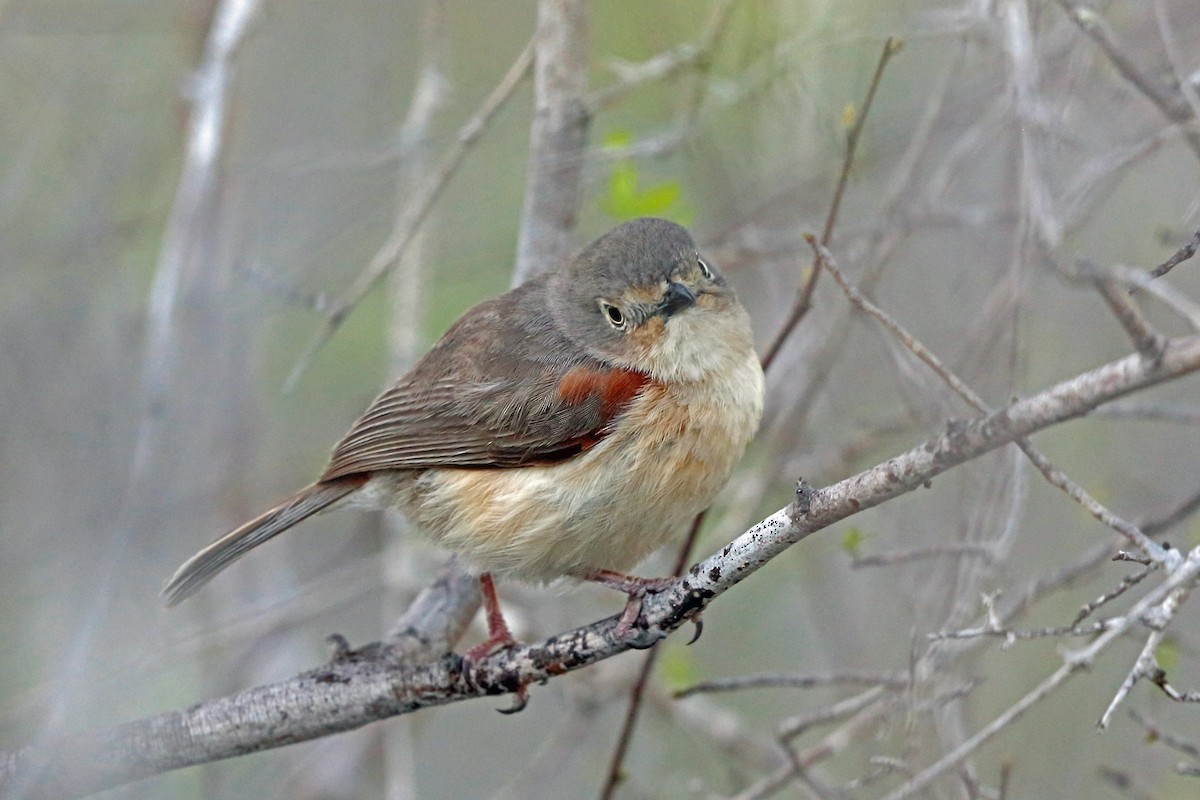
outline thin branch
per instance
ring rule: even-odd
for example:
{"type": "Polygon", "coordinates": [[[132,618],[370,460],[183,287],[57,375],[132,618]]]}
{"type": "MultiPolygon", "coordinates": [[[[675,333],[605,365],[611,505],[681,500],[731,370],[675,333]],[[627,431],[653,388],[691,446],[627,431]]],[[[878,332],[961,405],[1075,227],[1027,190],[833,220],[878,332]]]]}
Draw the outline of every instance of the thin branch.
{"type": "Polygon", "coordinates": [[[1073,0],[1056,0],[1073,21],[1104,53],[1120,74],[1158,108],[1162,115],[1174,124],[1191,127],[1184,132],[1185,138],[1196,155],[1200,158],[1200,132],[1192,128],[1197,120],[1194,110],[1184,97],[1142,71],[1119,44],[1098,12],[1073,0]]]}
{"type": "MultiPolygon", "coordinates": [[[[1153,280],[1146,272],[1119,264],[1108,267],[1105,271],[1108,276],[1128,287],[1128,291],[1132,294],[1138,291],[1143,291],[1152,296],[1181,318],[1196,332],[1200,332],[1200,306],[1188,297],[1164,281],[1153,280]]],[[[1070,278],[1078,276],[1078,270],[1073,274],[1071,270],[1060,269],[1059,272],[1070,278]]]]}
{"type": "Polygon", "coordinates": [[[1144,596],[1125,616],[1112,621],[1105,631],[1084,649],[1065,654],[1063,664],[1036,687],[978,731],[896,790],[886,796],[883,800],[902,800],[923,790],[935,780],[960,763],[999,732],[1003,730],[1080,671],[1090,667],[1096,656],[1106,648],[1156,605],[1164,600],[1177,588],[1195,580],[1200,571],[1200,548],[1190,554],[1171,575],[1169,580],[1144,596]]]}
{"type": "Polygon", "coordinates": [[[904,673],[890,672],[847,671],[843,672],[799,674],[775,673],[748,674],[701,682],[677,691],[672,696],[678,700],[700,693],[735,691],[757,688],[793,688],[804,689],[836,685],[857,685],[870,686],[883,685],[892,688],[900,688],[908,684],[908,678],[904,673]]]}
{"type": "MultiPolygon", "coordinates": [[[[885,42],[861,109],[847,138],[846,151],[825,222],[820,241],[825,247],[830,243],[860,138],[884,72],[891,59],[904,46],[900,40],[890,37],[885,42]]],[[[815,256],[810,265],[808,273],[784,322],[765,351],[761,361],[765,370],[775,361],[783,345],[811,307],[811,299],[815,290],[820,268],[819,260],[815,256]]]]}
{"type": "Polygon", "coordinates": [[[786,742],[803,734],[815,726],[835,721],[859,713],[885,696],[887,689],[881,685],[876,685],[856,695],[840,700],[825,708],[799,715],[786,720],[780,724],[779,737],[781,741],[786,742]]]}
{"type": "MultiPolygon", "coordinates": [[[[1102,403],[1200,370],[1200,336],[1169,340],[1158,364],[1133,354],[1074,377],[978,419],[963,423],[885,462],[821,490],[800,492],[797,503],[779,510],[688,571],[676,584],[645,598],[639,623],[627,635],[617,635],[619,614],[533,644],[512,647],[472,665],[453,655],[430,664],[396,664],[386,647],[345,653],[332,662],[291,679],[109,729],[70,736],[48,745],[0,754],[0,792],[45,767],[43,778],[29,797],[72,797],[170,770],[328,735],[416,709],[501,694],[584,667],[635,647],[648,647],[697,616],[711,602],[809,534],[923,486],[947,470],[1048,427],[1084,415],[1102,403]]],[[[1200,570],[1200,552],[1186,559],[1163,586],[1147,594],[1128,616],[1126,626],[1163,593],[1200,570]]],[[[1070,674],[1111,641],[1124,626],[1114,625],[1087,650],[1063,666],[1070,674]]],[[[945,770],[970,752],[959,748],[936,767],[945,770]]],[[[1040,697],[1016,705],[1005,717],[1017,716],[1040,697]]],[[[1066,678],[1059,675],[1047,689],[1066,678]]]]}
{"type": "MultiPolygon", "coordinates": [[[[876,320],[974,409],[982,413],[987,413],[991,410],[976,393],[952,372],[925,346],[882,309],[873,303],[848,282],[837,267],[829,250],[809,236],[808,239],[816,254],[852,304],[876,320]]],[[[1091,513],[1097,520],[1121,534],[1159,563],[1176,564],[1178,555],[1159,545],[1131,523],[1121,518],[1103,505],[1056,467],[1027,440],[1021,437],[1013,441],[1052,485],[1056,486],[1091,513]]]]}
{"type": "Polygon", "coordinates": [[[1177,265],[1192,258],[1200,247],[1200,230],[1197,231],[1190,240],[1168,259],[1148,273],[1149,279],[1155,279],[1167,274],[1177,265]]]}
{"type": "Polygon", "coordinates": [[[342,296],[332,303],[325,315],[324,325],[298,359],[284,385],[284,391],[291,391],[313,360],[334,335],[349,315],[376,285],[402,258],[447,185],[488,125],[529,72],[533,62],[533,45],[532,40],[518,56],[500,81],[468,121],[459,130],[455,139],[436,168],[416,190],[400,215],[388,238],[342,296]]]}
{"type": "Polygon", "coordinates": [[[1136,721],[1145,728],[1151,740],[1161,742],[1171,748],[1200,762],[1200,744],[1187,739],[1182,738],[1162,729],[1155,721],[1134,710],[1130,710],[1129,714],[1136,721]]]}
{"type": "Polygon", "coordinates": [[[1139,353],[1148,358],[1156,358],[1164,338],[1152,328],[1139,308],[1126,292],[1120,291],[1115,281],[1101,274],[1095,278],[1095,285],[1124,329],[1139,353]]]}
{"type": "Polygon", "coordinates": [[[851,563],[851,568],[879,567],[892,566],[913,561],[932,558],[974,556],[990,561],[995,558],[994,549],[990,544],[983,543],[961,542],[863,556],[854,557],[851,563]]]}
{"type": "Polygon", "coordinates": [[[1098,608],[1125,594],[1131,588],[1139,583],[1155,570],[1155,565],[1148,565],[1139,571],[1125,576],[1117,587],[1102,594],[1095,599],[1083,605],[1072,621],[1070,627],[1075,628],[1098,608]]]}
{"type": "Polygon", "coordinates": [[[607,65],[617,76],[617,80],[613,83],[595,91],[588,97],[587,106],[593,113],[613,105],[636,89],[649,83],[658,83],[686,69],[699,66],[710,60],[722,34],[727,30],[727,25],[738,0],[719,0],[714,7],[704,28],[695,41],[678,45],[662,52],[642,62],[634,64],[613,60],[607,65]]]}

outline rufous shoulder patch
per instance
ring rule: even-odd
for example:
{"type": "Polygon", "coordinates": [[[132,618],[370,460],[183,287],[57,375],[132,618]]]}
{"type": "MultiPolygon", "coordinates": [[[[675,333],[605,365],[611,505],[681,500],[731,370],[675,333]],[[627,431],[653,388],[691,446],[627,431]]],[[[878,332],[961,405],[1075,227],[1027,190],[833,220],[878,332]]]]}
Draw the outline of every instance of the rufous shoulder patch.
{"type": "Polygon", "coordinates": [[[559,398],[569,405],[579,405],[594,397],[600,398],[600,414],[606,421],[620,412],[641,390],[649,380],[648,376],[638,371],[621,369],[599,369],[576,365],[563,376],[558,387],[559,398]]]}

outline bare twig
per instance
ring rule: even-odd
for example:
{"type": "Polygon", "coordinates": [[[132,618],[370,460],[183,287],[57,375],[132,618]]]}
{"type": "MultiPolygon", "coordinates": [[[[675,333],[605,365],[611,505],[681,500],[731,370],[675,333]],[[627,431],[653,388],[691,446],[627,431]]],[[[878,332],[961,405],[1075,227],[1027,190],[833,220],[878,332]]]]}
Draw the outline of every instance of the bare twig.
{"type": "MultiPolygon", "coordinates": [[[[1131,294],[1141,290],[1152,296],[1189,324],[1194,331],[1200,332],[1200,306],[1189,298],[1164,281],[1153,280],[1146,272],[1122,265],[1112,265],[1105,270],[1106,275],[1126,286],[1131,294]]],[[[1068,277],[1073,277],[1069,271],[1059,270],[1068,277]]]]}
{"type": "Polygon", "coordinates": [[[786,720],[780,724],[779,738],[785,742],[802,735],[814,726],[831,722],[856,714],[882,698],[887,691],[885,687],[877,685],[851,697],[839,701],[825,708],[803,714],[786,720]]]}
{"type": "MultiPolygon", "coordinates": [[[[628,635],[617,635],[619,616],[613,616],[540,642],[512,647],[470,666],[452,655],[432,664],[397,665],[385,649],[354,652],[296,678],[106,730],[67,737],[47,746],[0,754],[0,791],[47,767],[33,797],[72,797],[160,772],[323,736],[417,709],[514,691],[517,686],[552,678],[636,647],[647,647],[697,616],[707,605],[801,539],[836,522],[921,487],[948,470],[1037,431],[1083,415],[1104,402],[1200,370],[1200,336],[1170,340],[1158,364],[1134,354],[1086,372],[973,421],[967,422],[878,465],[823,489],[806,494],[804,504],[781,509],[691,569],[678,583],[645,598],[638,627],[628,635]]],[[[1120,624],[1112,624],[1089,648],[1069,660],[1043,687],[1047,692],[1092,658],[1170,590],[1200,573],[1200,551],[1171,571],[1168,581],[1142,598],[1120,624]]],[[[1000,728],[988,727],[913,781],[921,787],[952,766],[1000,728]]],[[[1010,720],[1041,699],[1036,694],[1007,711],[1003,719],[1010,720]]]]}
{"type": "Polygon", "coordinates": [[[1070,624],[1070,628],[1074,629],[1085,619],[1101,606],[1123,595],[1126,591],[1139,583],[1155,569],[1155,565],[1149,565],[1142,570],[1125,576],[1117,587],[1102,594],[1094,600],[1084,604],[1070,624]]]}
{"type": "Polygon", "coordinates": [[[1148,358],[1157,358],[1164,338],[1152,328],[1138,307],[1126,292],[1120,291],[1115,281],[1101,274],[1096,277],[1095,285],[1124,329],[1139,353],[1148,358]]]}
{"type": "Polygon", "coordinates": [[[1066,654],[1062,665],[1036,687],[978,731],[919,773],[897,790],[887,795],[883,800],[902,800],[919,792],[968,757],[986,742],[1048,696],[1078,672],[1091,666],[1096,656],[1158,605],[1166,600],[1180,587],[1195,581],[1200,571],[1200,548],[1188,555],[1171,574],[1168,580],[1148,593],[1135,604],[1127,615],[1110,621],[1104,632],[1085,648],[1066,654]]]}
{"type": "Polygon", "coordinates": [[[1142,714],[1135,709],[1131,709],[1129,713],[1131,717],[1145,728],[1148,734],[1153,740],[1161,742],[1171,748],[1200,762],[1200,744],[1188,739],[1183,738],[1164,730],[1152,719],[1142,714]]]}
{"type": "Polygon", "coordinates": [[[906,550],[855,557],[851,562],[851,567],[855,568],[892,566],[913,561],[932,558],[972,556],[988,559],[993,558],[993,549],[990,545],[983,543],[961,542],[906,550]]]}
{"type": "MultiPolygon", "coordinates": [[[[1096,10],[1073,0],[1056,0],[1078,27],[1101,49],[1121,75],[1150,100],[1169,121],[1180,126],[1192,126],[1197,121],[1194,110],[1184,97],[1143,72],[1119,44],[1103,19],[1096,10]]],[[[1200,131],[1191,128],[1184,131],[1184,136],[1192,149],[1200,158],[1200,131]]]]}
{"type": "MultiPolygon", "coordinates": [[[[875,319],[973,408],[980,412],[988,412],[989,408],[977,394],[951,371],[926,347],[884,311],[869,300],[846,280],[837,267],[829,250],[809,235],[809,243],[851,303],[875,319]]],[[[1024,438],[1018,438],[1014,442],[1052,485],[1056,486],[1086,509],[1099,521],[1118,532],[1156,561],[1174,566],[1178,561],[1178,553],[1160,546],[1131,523],[1114,514],[1056,467],[1024,438]]]]}
{"type": "Polygon", "coordinates": [[[868,686],[883,685],[892,688],[900,688],[907,684],[908,678],[905,674],[892,672],[846,671],[840,672],[805,674],[770,673],[743,675],[701,682],[675,692],[673,696],[680,699],[701,693],[745,690],[755,688],[789,688],[804,689],[834,685],[863,685],[868,686]]]}
{"type": "Polygon", "coordinates": [[[1200,246],[1200,230],[1197,231],[1190,240],[1168,259],[1148,273],[1148,277],[1153,280],[1166,274],[1179,264],[1193,257],[1200,246]]]}
{"type": "Polygon", "coordinates": [[[614,104],[638,88],[652,82],[660,82],[686,69],[700,66],[709,60],[727,26],[730,17],[738,0],[720,0],[714,6],[702,31],[695,41],[677,45],[637,64],[631,64],[614,60],[608,63],[608,67],[617,77],[616,81],[592,93],[588,100],[587,106],[593,113],[614,104]]]}
{"type": "MultiPolygon", "coordinates": [[[[846,151],[825,222],[820,241],[825,247],[830,243],[859,141],[884,72],[892,56],[899,52],[903,44],[900,40],[890,37],[885,41],[863,104],[847,137],[846,151]]],[[[787,317],[764,352],[762,359],[764,370],[773,363],[786,340],[808,312],[819,275],[820,267],[819,260],[814,258],[787,317]]]]}
{"type": "Polygon", "coordinates": [[[402,258],[418,231],[451,179],[488,125],[528,73],[533,62],[533,44],[531,40],[513,63],[497,85],[482,103],[468,122],[460,128],[454,142],[425,182],[414,191],[388,238],[346,291],[328,308],[322,328],[300,356],[284,384],[285,392],[294,387],[319,351],[327,344],[349,315],[372,289],[402,258]]]}
{"type": "MultiPolygon", "coordinates": [[[[649,651],[644,657],[637,676],[631,686],[628,705],[600,795],[600,800],[611,800],[622,780],[624,763],[643,704],[647,686],[660,652],[656,647],[649,651]]],[[[694,518],[687,535],[679,547],[671,575],[681,576],[690,559],[706,514],[702,512],[694,518]]],[[[696,625],[700,624],[697,617],[696,625]]]]}

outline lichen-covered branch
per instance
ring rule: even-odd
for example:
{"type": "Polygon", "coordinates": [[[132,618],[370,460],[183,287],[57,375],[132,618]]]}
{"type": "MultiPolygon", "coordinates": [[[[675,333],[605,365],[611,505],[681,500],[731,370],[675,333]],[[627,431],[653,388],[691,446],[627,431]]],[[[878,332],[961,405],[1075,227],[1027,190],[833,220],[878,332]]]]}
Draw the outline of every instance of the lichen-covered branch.
{"type": "MultiPolygon", "coordinates": [[[[511,693],[521,686],[556,677],[633,648],[650,646],[700,613],[708,604],[805,536],[930,482],[952,467],[1068,419],[1079,417],[1105,402],[1200,369],[1200,336],[1168,340],[1158,360],[1130,354],[984,416],[952,424],[941,434],[885,462],[824,489],[798,492],[797,502],[773,514],[697,565],[671,587],[645,599],[639,624],[631,635],[618,636],[616,615],[535,643],[504,650],[472,665],[451,654],[430,663],[402,662],[391,645],[372,645],[357,651],[339,652],[331,662],[292,679],[102,731],[74,735],[44,746],[0,755],[0,794],[35,770],[41,777],[27,798],[78,796],[165,771],[320,737],[418,709],[479,697],[511,693]]],[[[454,579],[444,581],[447,592],[454,589],[454,579]]]]}

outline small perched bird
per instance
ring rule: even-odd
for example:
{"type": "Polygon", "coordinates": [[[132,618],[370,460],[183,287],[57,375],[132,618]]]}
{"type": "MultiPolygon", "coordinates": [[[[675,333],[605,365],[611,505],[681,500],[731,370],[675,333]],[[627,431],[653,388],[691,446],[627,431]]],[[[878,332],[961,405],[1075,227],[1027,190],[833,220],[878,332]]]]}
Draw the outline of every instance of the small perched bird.
{"type": "Polygon", "coordinates": [[[753,345],[748,315],[719,271],[701,256],[687,230],[667,220],[644,218],[625,223],[597,239],[567,263],[465,313],[408,373],[381,394],[352,426],[317,481],[198,552],[178,569],[162,590],[171,606],[184,599],[241,555],[317,512],[344,505],[399,509],[433,541],[462,555],[480,578],[489,629],[489,640],[467,653],[473,659],[514,642],[499,609],[492,574],[540,583],[565,577],[603,582],[635,598],[662,582],[623,574],[676,534],[712,502],[758,427],[763,405],[763,375],[753,345]]]}

